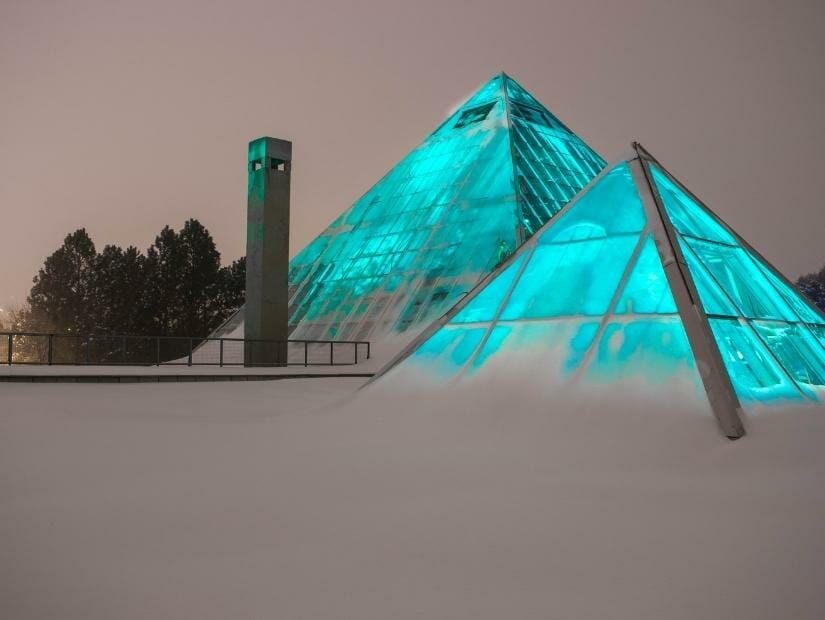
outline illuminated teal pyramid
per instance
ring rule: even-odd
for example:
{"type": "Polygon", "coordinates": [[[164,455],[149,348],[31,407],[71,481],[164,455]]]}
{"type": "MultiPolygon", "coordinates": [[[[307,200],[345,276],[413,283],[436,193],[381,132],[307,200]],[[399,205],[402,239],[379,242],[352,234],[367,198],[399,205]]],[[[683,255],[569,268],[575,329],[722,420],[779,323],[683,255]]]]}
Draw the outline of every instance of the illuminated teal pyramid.
{"type": "Polygon", "coordinates": [[[444,312],[545,223],[605,166],[602,159],[516,82],[503,73],[495,76],[455,111],[442,124],[291,261],[289,278],[291,338],[372,339],[424,325],[444,312]]]}
{"type": "Polygon", "coordinates": [[[598,175],[594,182],[443,317],[430,326],[381,372],[393,376],[429,374],[439,381],[476,380],[487,374],[492,381],[502,369],[529,368],[530,380],[609,384],[628,381],[665,385],[670,379],[688,378],[709,401],[727,436],[741,436],[740,403],[764,403],[791,400],[819,402],[825,388],[825,317],[752,248],[682,186],[642,148],[636,145],[629,156],[598,175]]]}

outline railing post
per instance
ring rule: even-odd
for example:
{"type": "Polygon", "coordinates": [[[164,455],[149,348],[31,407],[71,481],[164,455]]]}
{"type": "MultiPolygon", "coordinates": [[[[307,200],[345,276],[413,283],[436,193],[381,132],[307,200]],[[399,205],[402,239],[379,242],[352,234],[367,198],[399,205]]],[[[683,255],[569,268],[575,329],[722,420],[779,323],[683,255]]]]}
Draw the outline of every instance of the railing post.
{"type": "Polygon", "coordinates": [[[13,345],[13,335],[10,333],[8,336],[8,348],[7,353],[8,361],[8,365],[11,366],[13,361],[13,355],[12,351],[13,345]]]}
{"type": "Polygon", "coordinates": [[[308,341],[304,340],[304,366],[307,367],[308,365],[308,341]]]}
{"type": "Polygon", "coordinates": [[[52,365],[53,359],[53,336],[55,335],[50,333],[48,336],[48,351],[47,355],[48,365],[52,365]]]}
{"type": "Polygon", "coordinates": [[[192,366],[193,341],[190,337],[189,337],[189,343],[188,362],[188,366],[192,366]]]}
{"type": "Polygon", "coordinates": [[[370,359],[371,350],[371,346],[369,341],[367,341],[367,359],[370,359]]]}
{"type": "Polygon", "coordinates": [[[219,338],[219,366],[221,367],[223,366],[224,354],[224,341],[222,337],[220,340],[219,338]]]}
{"type": "Polygon", "coordinates": [[[333,346],[334,346],[332,341],[330,341],[330,366],[334,365],[334,355],[333,350],[334,350],[333,346]]]}
{"type": "Polygon", "coordinates": [[[358,361],[358,344],[357,340],[354,344],[355,353],[354,358],[354,364],[357,365],[358,361]]]}
{"type": "Polygon", "coordinates": [[[156,364],[159,368],[159,366],[161,362],[161,349],[160,342],[161,344],[161,339],[158,335],[158,337],[156,337],[156,364]]]}

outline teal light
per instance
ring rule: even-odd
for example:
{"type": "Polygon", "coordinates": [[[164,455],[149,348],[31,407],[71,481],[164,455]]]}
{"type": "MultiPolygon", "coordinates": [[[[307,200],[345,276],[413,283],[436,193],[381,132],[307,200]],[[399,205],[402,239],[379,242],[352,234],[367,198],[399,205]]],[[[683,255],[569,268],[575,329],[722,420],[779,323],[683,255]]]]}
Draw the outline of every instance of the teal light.
{"type": "Polygon", "coordinates": [[[638,232],[645,226],[645,219],[640,200],[626,165],[620,165],[609,172],[550,227],[540,235],[535,249],[502,314],[502,320],[547,318],[577,315],[600,315],[605,313],[639,238],[638,232]]]}
{"type": "Polygon", "coordinates": [[[689,247],[680,236],[679,245],[686,260],[686,264],[698,291],[701,303],[706,313],[710,315],[734,317],[739,315],[732,303],[713,278],[706,270],[694,253],[690,246],[689,247]]]}
{"type": "Polygon", "coordinates": [[[796,315],[803,321],[808,323],[821,325],[825,326],[825,316],[811,307],[810,303],[806,302],[801,295],[800,292],[777,277],[767,265],[757,257],[751,255],[751,257],[760,269],[775,290],[781,295],[783,299],[793,310],[796,315]]]}
{"type": "Polygon", "coordinates": [[[809,325],[808,327],[814,336],[819,342],[823,349],[823,352],[825,352],[825,325],[809,325]]]}
{"type": "Polygon", "coordinates": [[[569,377],[581,367],[599,329],[599,322],[594,320],[564,319],[549,321],[527,321],[499,322],[491,329],[490,336],[477,355],[468,371],[474,374],[485,370],[489,367],[500,369],[513,367],[525,370],[525,359],[529,360],[530,372],[541,381],[550,380],[557,371],[561,376],[569,377]]]}
{"type": "Polygon", "coordinates": [[[637,241],[637,236],[624,235],[611,238],[538,246],[513,292],[502,314],[502,320],[557,317],[581,314],[590,316],[606,314],[611,299],[637,241]]]}
{"type": "Polygon", "coordinates": [[[520,254],[506,269],[467,304],[453,319],[452,323],[461,323],[485,321],[491,321],[500,306],[502,301],[509,289],[525,258],[525,254],[520,254]]]}
{"type": "Polygon", "coordinates": [[[670,289],[652,234],[648,234],[641,252],[615,309],[615,314],[653,314],[676,313],[676,304],[670,289]]]}
{"type": "Polygon", "coordinates": [[[709,322],[730,378],[740,399],[747,401],[757,401],[766,402],[779,399],[800,399],[801,395],[790,382],[783,370],[767,351],[752,330],[735,320],[727,319],[710,319],[709,322]]]}
{"type": "Polygon", "coordinates": [[[753,321],[754,328],[768,348],[796,382],[801,386],[814,386],[825,387],[825,358],[818,343],[805,327],[785,323],[761,321],[753,321]]]}
{"type": "MultiPolygon", "coordinates": [[[[465,358],[452,356],[452,341],[445,347],[443,331],[451,332],[463,324],[483,325],[487,333],[486,340],[479,340],[479,350],[464,363],[469,374],[482,376],[488,367],[498,369],[529,360],[530,369],[542,381],[555,376],[570,377],[583,370],[592,380],[611,380],[635,375],[654,382],[688,372],[688,376],[699,385],[690,348],[655,244],[629,167],[623,163],[611,169],[523,248],[510,264],[482,287],[445,327],[420,346],[415,354],[433,355],[441,348],[442,360],[451,357],[450,376],[456,375],[455,363],[465,358]]],[[[445,362],[440,361],[430,368],[441,373],[445,362]]]]}
{"type": "Polygon", "coordinates": [[[483,328],[460,328],[446,327],[437,331],[423,346],[418,348],[410,359],[412,363],[425,364],[430,371],[436,370],[436,374],[445,379],[459,372],[464,365],[470,358],[481,342],[487,329],[483,328]]]}
{"type": "MultiPolygon", "coordinates": [[[[686,311],[696,318],[693,300],[694,286],[707,321],[707,334],[712,337],[737,396],[745,403],[769,403],[790,400],[820,400],[825,394],[825,318],[718,219],[652,162],[632,164],[651,167],[653,183],[665,209],[661,214],[675,228],[675,239],[658,221],[648,222],[644,212],[654,213],[656,196],[647,185],[637,187],[641,174],[632,174],[629,164],[622,162],[609,169],[516,252],[506,265],[495,273],[437,333],[421,343],[412,358],[432,360],[428,367],[435,375],[495,379],[495,372],[512,369],[539,382],[557,379],[610,383],[631,379],[659,385],[672,381],[692,383],[699,393],[703,388],[699,367],[705,372],[712,360],[697,365],[694,353],[708,355],[707,344],[688,337],[683,320],[686,311]],[[678,305],[670,286],[691,284],[682,290],[678,305]],[[639,192],[649,201],[645,207],[639,192]]],[[[511,98],[526,101],[518,92],[511,98]]]]}
{"type": "Polygon", "coordinates": [[[644,228],[646,221],[641,202],[627,164],[620,164],[612,169],[576,201],[575,205],[552,226],[547,228],[540,236],[540,243],[563,243],[638,233],[644,228]]]}
{"type": "Polygon", "coordinates": [[[657,166],[651,163],[649,166],[659,193],[666,209],[669,219],[679,233],[686,236],[699,238],[724,244],[736,245],[736,240],[730,232],[698,203],[677,185],[657,166]]]}
{"type": "Polygon", "coordinates": [[[512,334],[513,330],[512,326],[506,325],[498,325],[491,330],[488,338],[481,350],[472,363],[471,371],[483,366],[491,354],[499,350],[505,339],[512,334]]]}
{"type": "Polygon", "coordinates": [[[711,213],[689,196],[655,165],[651,164],[653,177],[670,219],[677,231],[681,248],[704,310],[711,317],[709,323],[730,377],[739,398],[747,401],[766,402],[779,399],[799,399],[804,395],[816,400],[816,390],[823,386],[825,378],[825,352],[818,346],[814,330],[817,325],[825,325],[825,318],[802,299],[801,294],[786,283],[711,213]]]}
{"type": "Polygon", "coordinates": [[[437,129],[290,262],[290,320],[293,338],[365,338],[377,333],[395,332],[426,323],[448,309],[570,200],[604,167],[604,161],[512,79],[501,73],[489,81],[437,129]]]}
{"type": "Polygon", "coordinates": [[[603,381],[610,381],[630,376],[636,376],[653,383],[680,375],[695,378],[694,366],[694,358],[682,323],[678,316],[671,316],[636,320],[629,322],[612,322],[608,323],[599,341],[595,357],[588,369],[588,378],[603,381]]]}
{"type": "Polygon", "coordinates": [[[794,320],[795,315],[779,293],[773,288],[764,275],[741,247],[733,247],[696,239],[688,239],[687,243],[721,288],[736,303],[741,315],[750,318],[764,318],[794,320]]]}

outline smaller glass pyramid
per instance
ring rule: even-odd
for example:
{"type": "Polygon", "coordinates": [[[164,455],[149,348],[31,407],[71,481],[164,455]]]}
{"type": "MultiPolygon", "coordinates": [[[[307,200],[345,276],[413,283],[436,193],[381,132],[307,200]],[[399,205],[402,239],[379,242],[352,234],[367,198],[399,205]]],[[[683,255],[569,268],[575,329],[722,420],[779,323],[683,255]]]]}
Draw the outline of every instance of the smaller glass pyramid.
{"type": "Polygon", "coordinates": [[[636,144],[631,156],[611,166],[443,318],[424,331],[417,342],[379,374],[401,375],[410,367],[443,381],[461,381],[487,373],[491,379],[518,367],[528,368],[533,382],[609,383],[634,381],[658,384],[672,380],[686,380],[706,394],[726,433],[733,437],[743,434],[738,418],[739,403],[772,403],[783,400],[818,401],[825,393],[825,317],[769,264],[674,179],[641,147],[636,144]]]}

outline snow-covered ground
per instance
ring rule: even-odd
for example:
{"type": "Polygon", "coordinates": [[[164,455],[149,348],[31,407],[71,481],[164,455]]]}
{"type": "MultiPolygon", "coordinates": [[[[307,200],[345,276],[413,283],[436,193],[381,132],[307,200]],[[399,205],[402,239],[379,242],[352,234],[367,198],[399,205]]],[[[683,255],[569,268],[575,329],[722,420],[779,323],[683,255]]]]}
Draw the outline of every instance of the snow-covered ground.
{"type": "Polygon", "coordinates": [[[376,383],[352,397],[363,379],[306,379],[256,383],[107,385],[0,384],[0,617],[14,619],[371,618],[749,619],[822,619],[825,607],[825,410],[810,408],[753,412],[746,417],[748,436],[734,443],[721,436],[711,415],[676,395],[664,401],[617,392],[516,398],[505,390],[472,386],[435,394],[376,383]]]}

